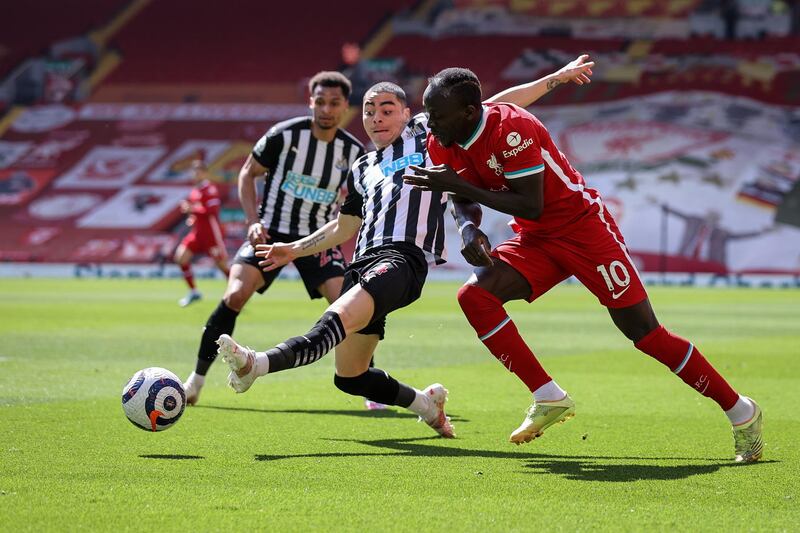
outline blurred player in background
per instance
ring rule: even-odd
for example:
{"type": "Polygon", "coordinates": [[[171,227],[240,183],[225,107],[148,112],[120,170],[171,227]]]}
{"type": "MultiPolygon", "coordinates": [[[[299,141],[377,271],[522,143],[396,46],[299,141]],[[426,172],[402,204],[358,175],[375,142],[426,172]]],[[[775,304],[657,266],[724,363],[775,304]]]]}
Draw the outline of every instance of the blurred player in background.
{"type": "Polygon", "coordinates": [[[182,240],[174,253],[174,260],[178,265],[189,288],[188,294],[178,302],[182,308],[202,298],[202,294],[196,288],[191,262],[195,254],[205,253],[212,257],[220,271],[227,277],[229,273],[227,252],[224,243],[224,236],[219,220],[221,201],[219,190],[215,184],[210,181],[207,167],[203,158],[199,157],[191,162],[191,171],[195,185],[187,199],[181,203],[181,211],[187,215],[186,224],[191,230],[182,240]]]}
{"type": "MultiPolygon", "coordinates": [[[[575,405],[569,395],[547,374],[522,338],[503,306],[507,301],[524,299],[531,302],[573,274],[608,308],[614,325],[640,350],[662,363],[692,388],[720,404],[733,426],[736,462],[758,461],[762,453],[762,413],[755,401],[738,394],[691,343],[660,326],[621,233],[596,190],[586,187],[584,180],[554,144],[547,130],[533,115],[516,106],[499,103],[481,103],[480,80],[468,69],[452,68],[441,71],[431,79],[423,97],[430,130],[428,149],[434,168],[411,167],[415,174],[405,176],[406,181],[425,191],[448,191],[453,201],[453,212],[463,240],[463,256],[477,269],[457,295],[463,312],[485,346],[531,390],[534,400],[523,423],[511,434],[510,441],[519,444],[539,437],[545,429],[574,415],[575,405]],[[514,216],[513,226],[517,235],[493,249],[481,229],[481,204],[514,216]]],[[[611,417],[618,409],[611,400],[608,413],[611,417]]]]}
{"type": "MultiPolygon", "coordinates": [[[[195,369],[185,382],[187,401],[190,405],[196,404],[207,372],[216,357],[217,349],[216,341],[220,335],[232,333],[239,313],[255,292],[263,294],[279,274],[279,269],[267,273],[260,269],[254,251],[254,245],[277,241],[292,241],[311,234],[336,216],[350,165],[364,153],[362,144],[339,125],[347,110],[352,83],[339,72],[319,72],[309,82],[311,116],[302,116],[276,124],[256,143],[238,175],[238,194],[247,222],[247,241],[240,247],[232,264],[227,287],[222,299],[209,317],[202,334],[195,369]],[[256,179],[266,175],[260,207],[256,188],[256,179]]],[[[324,297],[330,304],[338,297],[342,286],[345,261],[340,248],[335,246],[294,262],[311,299],[324,297]]]]}
{"type": "MultiPolygon", "coordinates": [[[[230,367],[229,384],[236,392],[243,393],[261,376],[314,363],[336,347],[334,385],[347,394],[362,396],[379,403],[400,406],[416,414],[440,435],[447,438],[454,437],[454,430],[444,410],[448,392],[439,382],[419,390],[398,381],[382,370],[369,366],[373,353],[384,336],[387,314],[415,302],[420,296],[431,264],[444,264],[444,221],[447,199],[441,192],[420,191],[403,183],[403,175],[408,166],[428,164],[426,141],[428,136],[427,117],[421,113],[412,118],[403,89],[392,83],[377,83],[366,92],[363,100],[362,119],[365,130],[377,149],[356,160],[348,177],[348,195],[337,218],[303,239],[258,245],[256,255],[264,258],[260,265],[269,271],[343,242],[358,233],[353,263],[347,267],[341,297],[331,304],[316,324],[305,334],[293,337],[265,352],[257,352],[238,344],[227,334],[218,338],[219,352],[230,367]]],[[[552,76],[502,93],[505,100],[527,105],[546,92],[552,76]]],[[[588,82],[592,64],[583,56],[557,73],[565,81],[588,82]]]]}

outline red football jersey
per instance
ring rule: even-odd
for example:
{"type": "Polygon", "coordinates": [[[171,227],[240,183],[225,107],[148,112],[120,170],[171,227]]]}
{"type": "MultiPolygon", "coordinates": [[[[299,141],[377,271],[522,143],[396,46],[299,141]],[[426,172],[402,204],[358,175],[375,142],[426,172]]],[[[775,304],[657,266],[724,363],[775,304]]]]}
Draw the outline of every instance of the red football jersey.
{"type": "Polygon", "coordinates": [[[426,140],[431,161],[435,164],[448,164],[464,179],[478,187],[494,191],[507,191],[511,180],[544,172],[544,205],[542,214],[536,221],[515,216],[516,232],[521,228],[530,233],[553,236],[569,232],[573,223],[581,218],[599,212],[599,193],[593,189],[586,187],[583,177],[571,165],[554,143],[548,131],[538,119],[525,110],[513,104],[495,103],[484,103],[481,121],[464,146],[457,143],[446,149],[430,134],[426,140]]]}
{"type": "Polygon", "coordinates": [[[190,205],[190,209],[189,213],[194,220],[194,224],[195,229],[200,231],[210,229],[210,223],[212,218],[217,223],[221,204],[221,199],[219,191],[216,185],[209,181],[203,181],[191,190],[188,199],[190,205]]]}

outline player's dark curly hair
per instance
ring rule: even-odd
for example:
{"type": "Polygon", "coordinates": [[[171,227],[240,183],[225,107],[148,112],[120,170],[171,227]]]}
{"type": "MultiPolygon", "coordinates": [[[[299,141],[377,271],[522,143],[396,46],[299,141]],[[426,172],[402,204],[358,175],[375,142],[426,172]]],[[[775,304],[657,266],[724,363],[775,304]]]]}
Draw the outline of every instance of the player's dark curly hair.
{"type": "Polygon", "coordinates": [[[379,82],[371,87],[366,91],[364,96],[365,98],[372,93],[388,93],[394,95],[404,107],[407,106],[407,99],[405,91],[397,84],[390,82],[379,82]]]}
{"type": "Polygon", "coordinates": [[[308,85],[309,91],[312,95],[317,86],[328,87],[340,87],[345,98],[348,99],[352,90],[352,85],[349,79],[339,72],[333,71],[321,71],[316,74],[310,79],[308,85]]]}
{"type": "Polygon", "coordinates": [[[428,80],[431,87],[442,92],[443,96],[458,98],[462,104],[480,106],[482,99],[480,82],[476,75],[470,70],[466,68],[452,67],[441,71],[428,80]]]}

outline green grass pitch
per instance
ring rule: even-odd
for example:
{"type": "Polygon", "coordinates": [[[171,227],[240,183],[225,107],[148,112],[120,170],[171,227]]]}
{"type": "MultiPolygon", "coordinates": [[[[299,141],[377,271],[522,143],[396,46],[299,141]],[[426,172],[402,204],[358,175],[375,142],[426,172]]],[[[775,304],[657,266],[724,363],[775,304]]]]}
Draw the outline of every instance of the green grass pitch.
{"type": "MultiPolygon", "coordinates": [[[[577,401],[577,417],[518,448],[506,441],[529,404],[529,393],[479,343],[456,306],[456,283],[430,283],[419,302],[390,316],[387,337],[377,351],[377,365],[418,389],[440,380],[450,391],[449,409],[459,438],[444,441],[404,410],[367,412],[360,401],[334,389],[332,355],[309,367],[263,378],[245,395],[236,395],[224,386],[226,370],[220,361],[211,369],[199,406],[187,409],[175,427],[155,435],[135,428],[124,418],[120,401],[121,388],[135,371],[148,366],[166,366],[184,379],[193,367],[200,331],[223,289],[222,281],[200,281],[207,298],[184,310],[175,303],[184,291],[181,280],[0,280],[0,531],[90,530],[240,531],[561,531],[791,531],[800,528],[800,413],[800,294],[797,290],[653,288],[650,295],[661,322],[697,345],[737,389],[758,399],[765,412],[765,455],[762,463],[742,466],[733,464],[729,422],[713,402],[700,396],[656,362],[636,351],[614,328],[605,310],[581,286],[560,286],[533,305],[509,305],[509,312],[548,370],[577,401]]],[[[320,301],[309,302],[300,283],[279,281],[265,297],[256,296],[239,319],[235,338],[260,350],[306,330],[324,309],[320,301]]]]}

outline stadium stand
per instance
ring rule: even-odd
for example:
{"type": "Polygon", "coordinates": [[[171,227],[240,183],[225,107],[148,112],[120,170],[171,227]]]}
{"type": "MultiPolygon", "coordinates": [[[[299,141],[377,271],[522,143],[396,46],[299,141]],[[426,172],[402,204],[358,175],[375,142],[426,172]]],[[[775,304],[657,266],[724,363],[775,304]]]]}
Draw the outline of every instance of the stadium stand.
{"type": "Polygon", "coordinates": [[[382,0],[370,3],[370,10],[363,9],[363,3],[353,0],[345,0],[332,5],[313,6],[280,2],[268,3],[252,0],[237,2],[234,9],[218,3],[178,0],[151,4],[116,36],[113,43],[124,59],[104,82],[94,97],[95,101],[114,101],[122,95],[125,99],[154,100],[189,98],[206,101],[274,101],[295,102],[304,96],[302,81],[316,71],[337,68],[342,62],[342,46],[348,42],[361,43],[392,13],[413,2],[382,0]]]}
{"type": "Polygon", "coordinates": [[[3,15],[0,19],[0,79],[4,78],[15,68],[29,58],[47,54],[49,47],[59,41],[87,34],[103,25],[129,2],[122,0],[81,0],[80,10],[68,2],[54,2],[46,0],[31,0],[24,2],[10,2],[3,5],[3,15]]]}
{"type": "Polygon", "coordinates": [[[178,83],[295,82],[318,70],[334,68],[341,63],[341,49],[344,34],[354,36],[356,41],[365,38],[378,23],[403,4],[395,1],[380,0],[370,3],[370,10],[363,10],[363,3],[355,0],[344,0],[333,5],[318,6],[308,5],[299,6],[284,2],[268,3],[256,0],[243,0],[235,3],[235,9],[215,2],[199,2],[188,0],[172,0],[168,2],[154,2],[114,38],[114,45],[123,53],[124,61],[107,80],[107,84],[126,83],[178,83]]]}
{"type": "Polygon", "coordinates": [[[800,10],[796,2],[793,10],[772,8],[763,13],[753,6],[764,2],[742,2],[748,6],[739,10],[730,38],[726,40],[725,19],[720,2],[623,0],[596,2],[569,0],[553,2],[531,2],[458,0],[454,8],[435,11],[425,23],[406,21],[397,22],[394,36],[381,51],[381,57],[402,57],[407,77],[427,76],[447,66],[468,64],[482,79],[487,92],[543,75],[578,53],[590,53],[598,62],[593,86],[564,88],[548,96],[542,104],[558,104],[607,100],[650,93],[660,90],[711,90],[750,97],[777,104],[794,104],[800,101],[800,36],[789,31],[800,10]],[[733,39],[739,30],[746,38],[733,39]]]}

